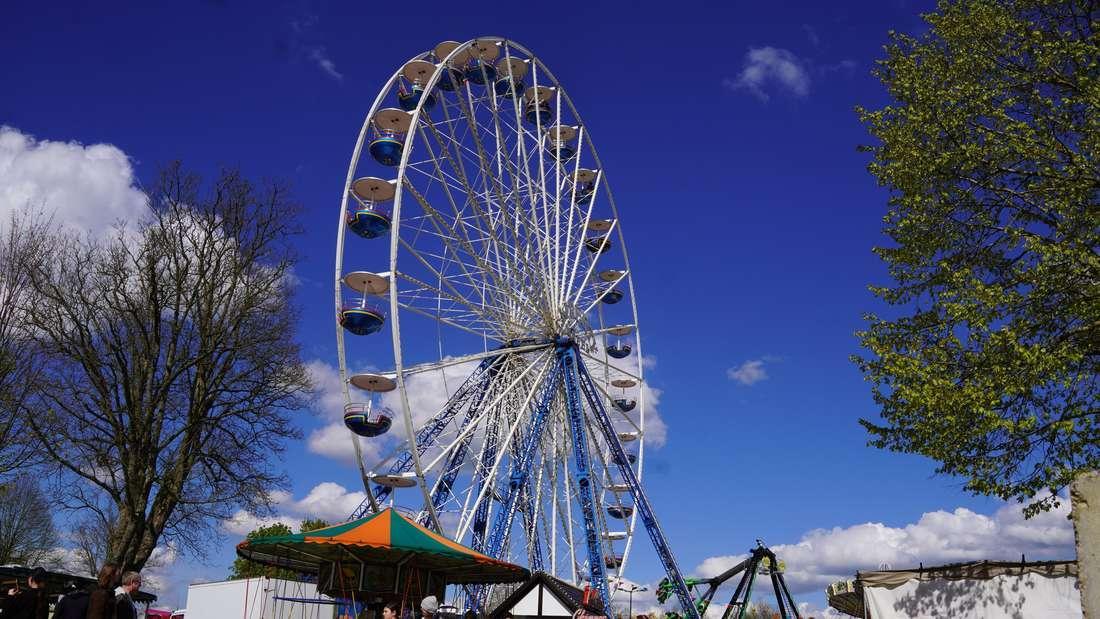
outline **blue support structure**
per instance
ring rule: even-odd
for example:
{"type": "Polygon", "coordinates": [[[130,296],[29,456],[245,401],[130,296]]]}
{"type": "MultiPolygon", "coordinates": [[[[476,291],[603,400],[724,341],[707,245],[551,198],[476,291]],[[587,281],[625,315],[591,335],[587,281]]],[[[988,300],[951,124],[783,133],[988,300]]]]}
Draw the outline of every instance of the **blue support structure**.
{"type": "MultiPolygon", "coordinates": [[[[447,466],[432,492],[432,502],[435,509],[439,510],[451,495],[453,484],[469,451],[469,447],[475,434],[471,432],[461,442],[448,459],[447,466]]],[[[484,386],[476,392],[459,429],[460,434],[477,416],[482,403],[496,374],[497,365],[493,365],[488,371],[484,386]]],[[[430,519],[430,514],[426,512],[419,518],[419,523],[423,526],[427,526],[430,519]]]]}
{"type": "MultiPolygon", "coordinates": [[[[491,557],[501,557],[507,543],[517,510],[528,494],[528,481],[541,435],[549,415],[551,401],[556,393],[559,379],[562,372],[561,350],[559,348],[559,357],[544,384],[522,445],[515,454],[519,457],[512,464],[512,468],[507,487],[503,488],[502,507],[493,522],[493,527],[486,544],[485,553],[491,557]]],[[[478,586],[473,589],[472,597],[480,609],[484,603],[483,598],[488,589],[478,586]]]]}
{"type": "Polygon", "coordinates": [[[528,563],[531,571],[544,571],[544,567],[541,542],[539,536],[534,512],[535,504],[529,487],[525,491],[523,515],[525,530],[530,532],[534,537],[528,540],[528,563]]]}
{"type": "MultiPolygon", "coordinates": [[[[489,380],[489,368],[502,356],[494,356],[485,358],[449,400],[438,414],[417,432],[415,442],[418,455],[423,455],[434,442],[437,437],[458,412],[465,403],[477,394],[483,394],[485,390],[481,384],[489,380]]],[[[409,471],[412,466],[412,454],[409,449],[399,455],[389,468],[388,474],[397,474],[409,471]]],[[[351,519],[361,518],[373,511],[369,499],[362,502],[352,514],[351,519]]],[[[393,490],[388,487],[375,484],[373,491],[376,501],[382,503],[393,490]]]]}
{"type": "Polygon", "coordinates": [[[577,370],[581,389],[588,402],[593,417],[612,452],[611,461],[617,465],[624,480],[630,488],[637,512],[646,528],[659,557],[662,562],[671,585],[675,591],[686,617],[693,619],[699,619],[699,612],[692,600],[691,594],[647,498],[634,471],[629,462],[590,375],[578,357],[577,370]]]}
{"type": "Polygon", "coordinates": [[[575,348],[572,343],[562,354],[563,379],[574,458],[574,476],[580,499],[585,531],[585,542],[588,549],[588,559],[591,583],[600,596],[605,609],[612,609],[610,598],[601,543],[597,526],[595,510],[595,501],[590,476],[590,460],[580,390],[578,386],[581,364],[575,348]]]}

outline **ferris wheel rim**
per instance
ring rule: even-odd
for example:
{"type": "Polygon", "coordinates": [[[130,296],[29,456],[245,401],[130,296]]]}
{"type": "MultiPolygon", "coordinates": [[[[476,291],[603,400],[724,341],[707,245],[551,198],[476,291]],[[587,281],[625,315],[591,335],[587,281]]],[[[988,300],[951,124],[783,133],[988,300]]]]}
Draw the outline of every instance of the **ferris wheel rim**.
{"type": "MultiPolygon", "coordinates": [[[[341,303],[345,229],[343,215],[347,208],[349,194],[370,128],[371,120],[401,77],[404,66],[413,61],[428,58],[431,54],[427,52],[414,56],[395,72],[380,91],[365,119],[354,149],[341,201],[341,221],[339,225],[335,291],[337,306],[341,303]]],[[[485,36],[469,40],[454,48],[446,58],[440,59],[430,79],[424,86],[426,92],[432,92],[446,71],[450,60],[479,42],[489,41],[513,48],[526,55],[551,82],[558,86],[558,96],[568,107],[577,123],[588,131],[580,115],[568,94],[554,75],[541,59],[522,45],[503,37],[485,36]]],[[[398,291],[395,285],[389,293],[391,337],[394,355],[394,372],[406,429],[406,444],[412,446],[416,443],[414,426],[406,382],[407,370],[404,359],[400,327],[402,309],[398,303],[398,291]]],[[[644,385],[644,373],[636,294],[622,226],[615,225],[611,232],[617,235],[622,254],[625,283],[630,296],[630,309],[633,319],[637,372],[640,384],[644,385]]],[[[412,148],[406,148],[396,171],[397,179],[393,204],[389,272],[396,274],[400,238],[402,202],[405,192],[404,181],[412,148]]],[[[593,140],[588,134],[587,149],[601,177],[600,188],[606,195],[613,222],[619,222],[618,210],[593,140]]],[[[427,488],[426,476],[416,449],[412,449],[413,465],[421,492],[434,524],[440,525],[427,488]]],[[[348,372],[343,330],[337,325],[337,332],[340,375],[347,402],[351,400],[347,378],[348,372]]],[[[621,566],[625,569],[634,536],[638,514],[634,512],[630,518],[621,566]]],[[[646,391],[643,387],[638,394],[640,434],[644,437],[646,410],[646,391]]],[[[639,440],[636,470],[639,480],[644,469],[644,440],[639,440]]],[[[418,122],[425,102],[421,98],[412,114],[414,127],[418,122]]]]}

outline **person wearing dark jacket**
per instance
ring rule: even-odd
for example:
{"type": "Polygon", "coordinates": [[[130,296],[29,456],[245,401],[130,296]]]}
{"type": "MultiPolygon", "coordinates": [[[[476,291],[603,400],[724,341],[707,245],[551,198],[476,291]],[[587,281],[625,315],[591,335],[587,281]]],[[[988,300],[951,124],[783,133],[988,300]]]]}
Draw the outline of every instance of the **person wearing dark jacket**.
{"type": "Polygon", "coordinates": [[[131,596],[139,590],[141,583],[140,573],[129,571],[122,576],[121,583],[116,598],[116,619],[138,619],[138,611],[131,596]]]}
{"type": "Polygon", "coordinates": [[[112,564],[106,564],[100,570],[97,577],[97,582],[89,597],[86,619],[116,619],[116,600],[114,588],[118,579],[118,567],[112,564]]]}
{"type": "Polygon", "coordinates": [[[89,605],[89,600],[90,594],[88,590],[79,588],[73,583],[69,583],[66,594],[62,596],[55,606],[53,619],[85,619],[89,605]]]}
{"type": "Polygon", "coordinates": [[[3,611],[0,615],[5,619],[47,619],[49,612],[49,604],[46,594],[46,587],[45,570],[40,567],[36,567],[27,580],[28,589],[9,589],[0,606],[3,611]]]}

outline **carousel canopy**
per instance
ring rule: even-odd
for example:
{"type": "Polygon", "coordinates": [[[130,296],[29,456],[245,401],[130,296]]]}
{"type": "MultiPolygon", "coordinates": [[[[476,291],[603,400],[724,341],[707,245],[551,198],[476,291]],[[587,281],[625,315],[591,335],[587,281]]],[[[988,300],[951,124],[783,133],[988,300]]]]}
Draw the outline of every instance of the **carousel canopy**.
{"type": "Polygon", "coordinates": [[[437,574],[448,583],[498,583],[523,581],[528,577],[528,571],[522,567],[494,559],[450,540],[419,525],[390,507],[380,512],[352,521],[304,533],[248,539],[237,545],[237,555],[262,564],[283,567],[302,572],[318,572],[323,564],[335,562],[355,562],[367,565],[400,566],[404,568],[426,570],[437,574]]]}

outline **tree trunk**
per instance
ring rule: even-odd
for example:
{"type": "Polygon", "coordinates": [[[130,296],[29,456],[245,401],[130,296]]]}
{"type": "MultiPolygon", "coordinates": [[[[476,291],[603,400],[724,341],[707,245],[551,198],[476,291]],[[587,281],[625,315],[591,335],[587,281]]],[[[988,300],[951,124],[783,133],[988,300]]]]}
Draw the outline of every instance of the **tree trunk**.
{"type": "Polygon", "coordinates": [[[1078,476],[1071,489],[1072,515],[1074,525],[1081,600],[1084,619],[1100,619],[1100,471],[1092,471],[1078,476]]]}

